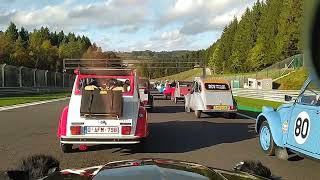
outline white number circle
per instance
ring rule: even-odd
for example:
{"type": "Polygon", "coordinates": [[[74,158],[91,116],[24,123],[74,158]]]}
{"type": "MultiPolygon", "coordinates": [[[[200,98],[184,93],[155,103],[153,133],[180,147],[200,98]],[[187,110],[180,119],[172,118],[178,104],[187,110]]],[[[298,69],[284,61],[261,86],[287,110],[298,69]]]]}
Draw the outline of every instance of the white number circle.
{"type": "Polygon", "coordinates": [[[309,135],[310,131],[310,118],[308,114],[309,113],[302,111],[304,112],[299,113],[295,122],[294,127],[294,135],[295,141],[299,144],[304,144],[306,141],[309,135]]]}

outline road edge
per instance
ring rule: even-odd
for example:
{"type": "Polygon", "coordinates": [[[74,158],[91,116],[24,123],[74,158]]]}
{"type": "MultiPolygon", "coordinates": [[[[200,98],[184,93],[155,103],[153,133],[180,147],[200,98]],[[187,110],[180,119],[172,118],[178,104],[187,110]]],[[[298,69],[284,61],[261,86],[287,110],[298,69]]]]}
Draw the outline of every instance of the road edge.
{"type": "Polygon", "coordinates": [[[37,105],[48,103],[60,101],[69,99],[71,97],[64,97],[66,98],[61,98],[49,100],[39,101],[34,102],[30,103],[26,103],[13,105],[0,107],[0,112],[3,111],[14,109],[26,107],[37,105]]]}

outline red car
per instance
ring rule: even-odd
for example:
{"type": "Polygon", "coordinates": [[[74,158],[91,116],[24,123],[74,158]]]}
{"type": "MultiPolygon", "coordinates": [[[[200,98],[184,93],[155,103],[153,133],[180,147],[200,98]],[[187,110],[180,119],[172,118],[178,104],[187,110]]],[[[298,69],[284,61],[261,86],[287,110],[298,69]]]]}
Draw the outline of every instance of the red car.
{"type": "Polygon", "coordinates": [[[172,98],[174,94],[176,83],[177,82],[173,82],[171,83],[166,83],[165,88],[163,93],[166,99],[169,99],[170,96],[172,98]]]}

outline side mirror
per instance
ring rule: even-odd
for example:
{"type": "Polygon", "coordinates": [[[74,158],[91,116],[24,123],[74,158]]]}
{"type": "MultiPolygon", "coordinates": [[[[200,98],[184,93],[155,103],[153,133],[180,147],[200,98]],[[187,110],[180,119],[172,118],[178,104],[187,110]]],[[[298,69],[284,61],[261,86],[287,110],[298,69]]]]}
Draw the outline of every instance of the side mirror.
{"type": "Polygon", "coordinates": [[[288,101],[286,102],[291,101],[292,101],[293,98],[291,97],[293,96],[285,95],[285,101],[288,101]]]}

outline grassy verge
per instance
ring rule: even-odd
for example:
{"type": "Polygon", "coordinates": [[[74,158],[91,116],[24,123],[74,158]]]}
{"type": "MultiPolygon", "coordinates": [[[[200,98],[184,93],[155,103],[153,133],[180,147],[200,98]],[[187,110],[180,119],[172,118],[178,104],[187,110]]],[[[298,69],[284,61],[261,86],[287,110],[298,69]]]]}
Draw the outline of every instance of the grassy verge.
{"type": "Polygon", "coordinates": [[[301,68],[289,74],[289,75],[282,78],[274,82],[274,86],[277,86],[277,89],[286,90],[288,89],[293,90],[299,90],[302,86],[304,82],[307,78],[308,77],[308,73],[306,69],[302,68],[301,68]]]}
{"type": "Polygon", "coordinates": [[[280,107],[279,106],[283,103],[279,102],[269,101],[266,100],[256,99],[241,97],[236,96],[235,99],[237,100],[238,106],[239,109],[245,111],[257,112],[261,112],[263,106],[270,106],[274,108],[280,107]]]}
{"type": "Polygon", "coordinates": [[[55,99],[62,98],[70,96],[70,92],[66,93],[60,93],[50,94],[32,95],[24,96],[12,97],[8,97],[0,98],[0,107],[3,106],[7,106],[19,104],[29,103],[39,101],[55,99]]]}

